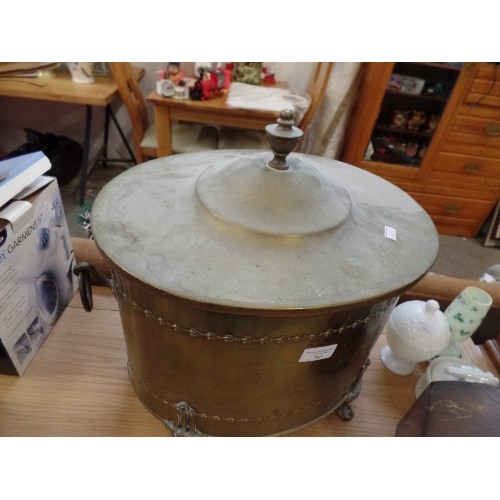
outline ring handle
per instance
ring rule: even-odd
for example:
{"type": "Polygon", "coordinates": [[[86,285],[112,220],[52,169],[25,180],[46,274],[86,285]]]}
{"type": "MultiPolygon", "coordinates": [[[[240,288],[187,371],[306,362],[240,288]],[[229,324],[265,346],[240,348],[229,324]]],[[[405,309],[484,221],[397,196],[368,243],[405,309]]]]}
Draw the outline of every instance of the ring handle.
{"type": "Polygon", "coordinates": [[[94,266],[85,262],[80,262],[74,266],[73,273],[78,277],[80,297],[83,307],[87,312],[91,312],[93,308],[93,301],[90,277],[92,275],[98,280],[100,284],[113,289],[113,282],[108,278],[94,266]]]}

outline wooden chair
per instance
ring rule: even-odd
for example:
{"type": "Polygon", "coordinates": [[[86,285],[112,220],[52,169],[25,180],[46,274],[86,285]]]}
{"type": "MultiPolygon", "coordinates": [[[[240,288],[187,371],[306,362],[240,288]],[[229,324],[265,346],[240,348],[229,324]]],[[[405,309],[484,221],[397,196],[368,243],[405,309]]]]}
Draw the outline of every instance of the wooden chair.
{"type": "MultiPolygon", "coordinates": [[[[154,125],[149,125],[146,104],[142,91],[133,73],[131,64],[127,62],[112,62],[110,65],[112,73],[118,87],[119,93],[128,112],[131,121],[136,162],[141,163],[148,159],[157,157],[157,148],[156,129],[154,125]]],[[[180,153],[193,152],[217,149],[218,137],[218,132],[216,128],[199,124],[187,123],[173,123],[172,128],[172,137],[173,153],[180,153]]]]}
{"type": "MultiPolygon", "coordinates": [[[[309,96],[311,100],[310,105],[301,120],[297,125],[305,132],[312,121],[315,114],[322,101],[334,64],[333,62],[316,62],[311,77],[306,88],[306,92],[309,96]]],[[[256,149],[265,150],[269,149],[266,138],[265,132],[222,127],[219,132],[218,149],[256,149]]]]}

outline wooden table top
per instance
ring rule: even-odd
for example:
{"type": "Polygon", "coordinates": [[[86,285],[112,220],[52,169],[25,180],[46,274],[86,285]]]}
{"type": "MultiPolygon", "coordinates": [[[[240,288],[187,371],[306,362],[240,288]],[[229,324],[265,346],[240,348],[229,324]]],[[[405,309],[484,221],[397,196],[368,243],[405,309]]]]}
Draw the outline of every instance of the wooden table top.
{"type": "MultiPolygon", "coordinates": [[[[111,291],[103,287],[93,287],[94,310],[87,314],[82,307],[78,292],[74,297],[24,374],[20,376],[0,375],[0,436],[165,436],[171,436],[171,432],[140,403],[128,379],[126,350],[117,303],[111,291]]],[[[350,404],[355,414],[351,421],[344,422],[334,414],[287,436],[393,436],[398,423],[415,401],[414,388],[418,377],[426,367],[421,363],[412,375],[405,377],[398,376],[384,368],[379,359],[380,350],[385,344],[385,336],[381,335],[370,356],[371,363],[363,378],[362,394],[350,404]]],[[[464,344],[464,356],[481,368],[495,371],[484,358],[479,348],[470,342],[464,344]]]]}
{"type": "Polygon", "coordinates": [[[189,110],[204,110],[208,113],[216,115],[228,115],[254,117],[256,116],[262,119],[270,119],[272,124],[276,120],[276,116],[280,116],[278,112],[254,109],[249,109],[232,107],[227,104],[227,99],[228,93],[226,92],[221,96],[210,99],[197,101],[189,99],[181,99],[170,97],[164,97],[157,94],[156,90],[152,90],[147,97],[147,101],[155,106],[164,107],[168,107],[173,115],[172,118],[176,118],[176,112],[186,112],[189,110]]]}
{"type": "MultiPolygon", "coordinates": [[[[183,99],[169,98],[158,95],[156,90],[152,90],[147,97],[146,101],[154,106],[157,138],[157,157],[167,156],[173,153],[171,124],[174,120],[253,130],[264,131],[266,126],[271,123],[275,123],[279,116],[279,112],[251,109],[247,109],[232,107],[227,104],[227,91],[222,96],[206,100],[196,101],[189,99],[183,99]]],[[[276,86],[286,89],[286,84],[282,82],[277,82],[276,86]]]]}
{"type": "MultiPolygon", "coordinates": [[[[0,96],[4,96],[38,100],[98,106],[105,106],[114,100],[118,94],[117,86],[112,75],[106,76],[94,75],[95,82],[90,84],[81,84],[72,82],[70,72],[59,70],[44,73],[40,76],[33,78],[4,76],[0,75],[0,96]]],[[[138,79],[144,74],[144,68],[134,68],[138,79]]]]}
{"type": "MultiPolygon", "coordinates": [[[[179,99],[171,97],[164,97],[157,94],[156,90],[152,90],[148,95],[146,100],[158,110],[168,112],[168,120],[182,120],[186,121],[258,130],[263,130],[266,125],[270,123],[274,123],[279,116],[279,112],[263,110],[232,107],[227,104],[228,91],[224,92],[222,96],[210,99],[197,101],[189,99],[179,99]]],[[[286,82],[276,82],[268,87],[287,88],[286,82]]],[[[157,115],[157,120],[162,118],[157,115]]]]}

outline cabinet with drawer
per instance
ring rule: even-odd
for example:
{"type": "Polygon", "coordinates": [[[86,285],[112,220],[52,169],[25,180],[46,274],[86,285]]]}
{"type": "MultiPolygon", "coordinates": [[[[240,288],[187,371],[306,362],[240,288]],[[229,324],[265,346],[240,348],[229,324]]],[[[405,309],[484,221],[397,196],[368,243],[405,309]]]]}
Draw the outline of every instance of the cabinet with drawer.
{"type": "Polygon", "coordinates": [[[439,63],[365,63],[358,98],[346,136],[340,159],[381,176],[405,190],[429,213],[440,233],[470,237],[475,237],[493,210],[500,195],[500,67],[492,63],[445,64],[439,63]],[[427,121],[419,128],[399,125],[396,119],[400,115],[413,116],[419,109],[427,121]],[[394,89],[393,82],[398,79],[407,84],[406,93],[394,89]],[[416,155],[411,154],[416,143],[418,148],[416,155]]]}
{"type": "Polygon", "coordinates": [[[494,158],[490,158],[474,156],[466,153],[460,153],[460,149],[461,143],[451,148],[452,152],[439,152],[436,163],[435,170],[439,172],[446,172],[458,176],[466,181],[480,182],[487,180],[496,184],[500,184],[499,160],[494,158]]]}

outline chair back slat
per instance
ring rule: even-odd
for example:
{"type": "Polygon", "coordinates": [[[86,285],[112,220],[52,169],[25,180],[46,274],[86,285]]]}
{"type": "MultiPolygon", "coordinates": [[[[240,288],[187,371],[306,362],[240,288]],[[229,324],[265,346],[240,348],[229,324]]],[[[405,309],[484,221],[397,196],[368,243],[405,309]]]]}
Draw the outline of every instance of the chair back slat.
{"type": "Polygon", "coordinates": [[[114,79],[117,85],[120,96],[126,108],[130,118],[134,142],[135,155],[138,163],[142,163],[143,157],[140,145],[149,124],[145,101],[142,91],[134,74],[132,66],[129,62],[111,62],[110,66],[114,79]]]}

